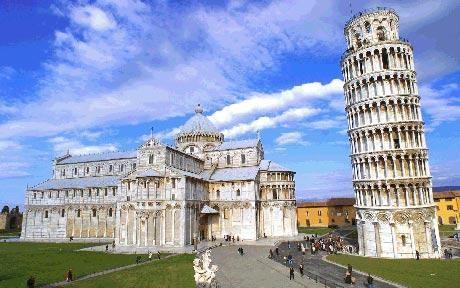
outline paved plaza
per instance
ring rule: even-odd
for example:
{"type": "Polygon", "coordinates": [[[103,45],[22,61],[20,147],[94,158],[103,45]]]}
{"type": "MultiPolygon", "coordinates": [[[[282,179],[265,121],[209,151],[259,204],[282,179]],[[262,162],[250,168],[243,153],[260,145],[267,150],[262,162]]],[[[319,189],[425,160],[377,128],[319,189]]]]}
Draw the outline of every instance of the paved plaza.
{"type": "Polygon", "coordinates": [[[302,279],[296,270],[295,280],[289,280],[289,272],[288,268],[274,261],[267,258],[269,249],[273,246],[239,246],[233,245],[219,247],[212,250],[212,256],[213,264],[218,265],[219,269],[216,275],[217,280],[221,288],[231,288],[236,287],[240,288],[271,287],[275,287],[279,288],[286,287],[307,287],[317,288],[325,286],[316,283],[312,280],[305,278],[302,279]],[[243,247],[244,251],[244,256],[240,256],[237,251],[238,247],[243,247]]]}
{"type": "MultiPolygon", "coordinates": [[[[288,249],[288,245],[286,241],[278,245],[280,253],[279,257],[275,256],[275,260],[287,267],[287,265],[283,257],[289,254],[293,255],[293,265],[297,272],[300,262],[304,264],[305,273],[309,272],[327,280],[328,286],[337,287],[347,287],[351,285],[344,284],[344,277],[346,272],[346,268],[341,268],[340,266],[327,262],[322,258],[328,255],[326,252],[320,251],[313,256],[308,249],[304,256],[300,251],[297,250],[297,242],[291,242],[291,249],[288,249]]],[[[354,272],[352,276],[356,278],[356,286],[362,287],[366,280],[367,275],[365,275],[354,272]]],[[[374,275],[374,286],[380,288],[392,288],[397,286],[377,280],[374,275]]],[[[302,241],[305,246],[308,241],[302,241]]]]}

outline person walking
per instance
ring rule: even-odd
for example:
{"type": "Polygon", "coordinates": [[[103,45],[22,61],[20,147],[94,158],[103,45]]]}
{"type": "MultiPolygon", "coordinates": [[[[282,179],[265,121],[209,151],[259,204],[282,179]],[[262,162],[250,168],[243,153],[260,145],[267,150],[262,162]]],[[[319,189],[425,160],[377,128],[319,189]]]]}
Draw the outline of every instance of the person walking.
{"type": "Polygon", "coordinates": [[[279,249],[280,248],[276,247],[275,252],[278,258],[279,254],[279,249]]]}
{"type": "Polygon", "coordinates": [[[161,258],[161,254],[159,250],[157,253],[158,260],[162,259],[161,258]]]}
{"type": "Polygon", "coordinates": [[[367,280],[367,284],[366,282],[365,285],[367,288],[374,288],[373,282],[373,278],[369,273],[366,279],[367,280]]]}
{"type": "Polygon", "coordinates": [[[105,248],[105,251],[108,252],[108,247],[109,249],[108,243],[105,248]]]}
{"type": "Polygon", "coordinates": [[[304,274],[304,268],[303,264],[300,264],[299,267],[299,271],[302,278],[304,274]]]}
{"type": "Polygon", "coordinates": [[[419,260],[420,258],[420,254],[418,250],[416,250],[416,260],[419,260]]]}
{"type": "Polygon", "coordinates": [[[269,258],[272,259],[273,257],[273,252],[270,248],[269,253],[269,258]]]}
{"type": "Polygon", "coordinates": [[[290,241],[287,242],[288,247],[289,251],[291,249],[291,245],[290,241]]]}
{"type": "Polygon", "coordinates": [[[150,250],[148,253],[148,258],[150,262],[152,259],[153,254],[152,253],[150,250]]]}
{"type": "Polygon", "coordinates": [[[289,272],[290,276],[290,280],[294,280],[294,268],[292,267],[290,267],[289,272]]]}

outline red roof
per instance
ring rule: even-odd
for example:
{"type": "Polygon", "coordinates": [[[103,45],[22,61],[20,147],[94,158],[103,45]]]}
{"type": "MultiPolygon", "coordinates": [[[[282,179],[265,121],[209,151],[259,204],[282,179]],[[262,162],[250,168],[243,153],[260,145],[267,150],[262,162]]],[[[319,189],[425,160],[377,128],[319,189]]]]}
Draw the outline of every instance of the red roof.
{"type": "Polygon", "coordinates": [[[303,208],[316,207],[321,207],[342,206],[351,206],[355,204],[355,199],[353,198],[331,198],[325,201],[317,201],[303,202],[297,203],[297,207],[303,208]]]}
{"type": "Polygon", "coordinates": [[[438,199],[451,198],[460,197],[460,191],[443,191],[441,192],[435,192],[433,193],[433,197],[434,199],[438,199]]]}

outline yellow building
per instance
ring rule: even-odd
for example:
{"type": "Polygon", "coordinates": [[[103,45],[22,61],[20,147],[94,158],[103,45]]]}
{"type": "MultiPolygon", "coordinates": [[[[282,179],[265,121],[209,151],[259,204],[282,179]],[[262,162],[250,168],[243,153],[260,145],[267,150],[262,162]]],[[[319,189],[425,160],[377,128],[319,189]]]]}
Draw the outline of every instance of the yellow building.
{"type": "Polygon", "coordinates": [[[439,225],[455,225],[460,219],[460,190],[455,191],[450,191],[434,192],[433,195],[434,200],[437,207],[437,211],[438,221],[439,225]]]}
{"type": "Polygon", "coordinates": [[[299,227],[326,227],[335,225],[340,226],[354,224],[356,212],[354,207],[355,199],[353,198],[332,198],[326,201],[302,202],[298,203],[297,208],[297,222],[299,227]]]}

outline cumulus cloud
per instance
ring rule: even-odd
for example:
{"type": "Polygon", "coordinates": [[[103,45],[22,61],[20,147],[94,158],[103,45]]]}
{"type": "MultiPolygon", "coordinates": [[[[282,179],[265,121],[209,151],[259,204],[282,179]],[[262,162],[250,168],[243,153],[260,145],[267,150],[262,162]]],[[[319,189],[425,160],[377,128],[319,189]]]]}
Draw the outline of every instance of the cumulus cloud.
{"type": "Polygon", "coordinates": [[[272,117],[265,116],[257,118],[256,120],[246,123],[241,123],[234,126],[228,129],[223,130],[222,132],[226,137],[231,139],[249,132],[255,132],[264,129],[276,127],[280,125],[304,119],[320,113],[321,109],[317,108],[304,107],[302,108],[293,108],[286,111],[279,115],[272,117]]]}
{"type": "Polygon", "coordinates": [[[243,118],[254,115],[266,114],[275,111],[279,111],[291,106],[301,106],[316,100],[329,100],[335,95],[343,94],[343,81],[334,78],[330,83],[324,84],[317,82],[303,84],[280,92],[268,94],[256,93],[241,101],[228,105],[209,116],[209,119],[218,126],[224,126],[235,122],[243,118]]]}
{"type": "Polygon", "coordinates": [[[89,5],[85,6],[77,7],[71,10],[71,14],[70,16],[71,20],[78,24],[88,27],[95,30],[102,31],[115,28],[116,24],[112,17],[102,10],[94,6],[89,5]]]}

